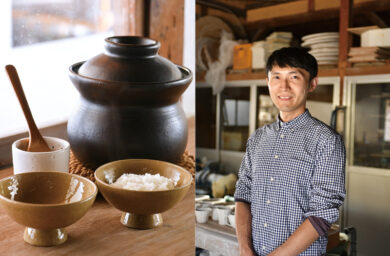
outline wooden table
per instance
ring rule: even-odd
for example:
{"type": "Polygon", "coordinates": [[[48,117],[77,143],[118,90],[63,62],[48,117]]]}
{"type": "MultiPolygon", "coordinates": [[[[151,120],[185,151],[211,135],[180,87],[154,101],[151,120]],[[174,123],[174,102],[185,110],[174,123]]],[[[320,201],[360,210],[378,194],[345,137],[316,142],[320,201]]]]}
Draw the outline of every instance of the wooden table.
{"type": "MultiPolygon", "coordinates": [[[[183,256],[195,254],[195,242],[194,235],[195,231],[194,204],[195,199],[194,186],[192,186],[183,200],[166,212],[162,213],[164,223],[161,227],[150,230],[137,230],[125,227],[120,222],[121,212],[108,204],[102,196],[98,196],[92,208],[78,221],[74,224],[66,228],[68,235],[68,239],[64,244],[54,247],[35,247],[28,244],[23,241],[23,235],[24,227],[14,221],[5,214],[4,210],[0,206],[0,255],[18,255],[22,256],[47,255],[59,256],[64,255],[71,256],[84,255],[111,255],[152,256],[156,255],[163,256],[169,256],[174,255],[183,256]]],[[[12,168],[0,170],[0,178],[6,177],[12,175],[12,168]]]]}

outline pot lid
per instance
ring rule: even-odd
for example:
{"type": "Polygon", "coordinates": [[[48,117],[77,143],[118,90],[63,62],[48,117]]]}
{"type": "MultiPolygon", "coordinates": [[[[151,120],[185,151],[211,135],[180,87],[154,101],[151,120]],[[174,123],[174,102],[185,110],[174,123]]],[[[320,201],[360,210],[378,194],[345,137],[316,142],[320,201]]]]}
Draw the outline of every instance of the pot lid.
{"type": "Polygon", "coordinates": [[[158,51],[160,47],[160,42],[148,38],[135,36],[113,36],[105,39],[105,49],[104,53],[98,55],[83,63],[78,70],[78,74],[85,77],[102,80],[135,83],[145,83],[168,82],[182,79],[185,75],[181,71],[178,66],[167,59],[158,55],[158,51]]]}

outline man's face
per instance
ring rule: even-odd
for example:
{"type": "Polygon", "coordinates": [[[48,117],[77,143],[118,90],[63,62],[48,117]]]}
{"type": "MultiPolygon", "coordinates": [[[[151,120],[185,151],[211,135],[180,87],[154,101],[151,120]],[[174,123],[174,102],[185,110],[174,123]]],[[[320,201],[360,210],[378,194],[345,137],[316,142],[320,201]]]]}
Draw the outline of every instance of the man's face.
{"type": "Polygon", "coordinates": [[[315,78],[310,81],[310,76],[309,72],[301,68],[273,66],[272,70],[268,74],[267,82],[271,98],[274,103],[280,112],[280,116],[283,121],[290,121],[304,112],[306,105],[306,100],[308,93],[314,90],[318,82],[318,78],[315,78]]]}

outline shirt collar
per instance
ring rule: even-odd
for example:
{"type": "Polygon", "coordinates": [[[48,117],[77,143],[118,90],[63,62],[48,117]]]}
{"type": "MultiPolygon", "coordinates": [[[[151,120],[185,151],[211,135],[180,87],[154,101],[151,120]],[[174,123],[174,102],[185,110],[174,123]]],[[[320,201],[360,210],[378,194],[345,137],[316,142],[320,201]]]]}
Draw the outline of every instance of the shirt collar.
{"type": "Polygon", "coordinates": [[[279,115],[278,115],[276,124],[277,130],[284,128],[288,129],[293,131],[296,127],[297,128],[302,124],[306,122],[311,118],[311,114],[309,112],[307,108],[302,114],[292,120],[288,121],[289,122],[284,122],[281,120],[279,115]]]}

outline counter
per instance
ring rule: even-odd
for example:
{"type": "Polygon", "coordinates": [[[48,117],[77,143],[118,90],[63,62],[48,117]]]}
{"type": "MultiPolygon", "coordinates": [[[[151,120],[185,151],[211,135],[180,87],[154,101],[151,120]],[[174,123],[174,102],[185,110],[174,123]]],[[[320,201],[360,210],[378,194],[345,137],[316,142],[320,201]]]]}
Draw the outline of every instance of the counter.
{"type": "Polygon", "coordinates": [[[196,247],[202,248],[207,250],[213,255],[235,256],[239,255],[239,251],[238,242],[236,236],[235,229],[229,226],[219,225],[218,222],[209,220],[207,223],[196,223],[195,238],[195,243],[196,247]]]}

